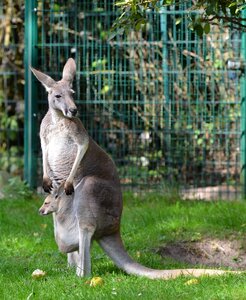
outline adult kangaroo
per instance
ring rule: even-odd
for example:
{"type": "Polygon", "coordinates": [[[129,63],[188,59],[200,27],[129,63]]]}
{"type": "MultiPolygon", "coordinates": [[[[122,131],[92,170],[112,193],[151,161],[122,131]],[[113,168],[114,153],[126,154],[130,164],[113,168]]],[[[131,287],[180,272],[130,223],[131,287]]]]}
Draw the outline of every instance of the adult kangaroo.
{"type": "Polygon", "coordinates": [[[88,135],[82,124],[76,116],[77,109],[72,99],[71,85],[76,70],[74,60],[70,58],[65,65],[62,80],[57,82],[48,76],[32,68],[32,70],[36,77],[45,87],[48,92],[49,110],[42,122],[40,134],[43,154],[44,174],[44,189],[51,192],[40,209],[40,214],[44,215],[53,212],[55,236],[60,251],[68,254],[68,263],[77,267],[76,272],[78,276],[89,276],[91,272],[90,248],[92,240],[96,240],[106,253],[119,268],[123,269],[126,273],[155,278],[169,279],[182,275],[189,275],[198,276],[207,274],[212,275],[223,274],[225,271],[202,269],[155,270],[143,266],[134,261],[125,251],[120,234],[120,223],[122,211],[122,196],[119,178],[113,160],[88,135]]]}
{"type": "Polygon", "coordinates": [[[43,187],[46,192],[50,192],[53,187],[58,186],[65,180],[64,190],[68,196],[74,192],[73,182],[78,183],[83,177],[83,173],[81,161],[86,152],[89,145],[89,137],[81,121],[76,117],[77,109],[73,99],[73,93],[72,84],[76,71],[75,61],[70,57],[64,67],[61,81],[55,81],[49,76],[33,68],[30,68],[36,77],[43,85],[48,93],[48,98],[49,108],[47,113],[41,123],[40,132],[43,166],[43,187]]]}

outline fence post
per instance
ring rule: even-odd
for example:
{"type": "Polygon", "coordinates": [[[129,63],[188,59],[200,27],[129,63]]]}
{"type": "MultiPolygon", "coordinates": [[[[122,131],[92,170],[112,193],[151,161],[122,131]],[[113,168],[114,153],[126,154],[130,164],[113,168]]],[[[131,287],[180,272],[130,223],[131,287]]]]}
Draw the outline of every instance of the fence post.
{"type": "Polygon", "coordinates": [[[165,141],[167,151],[166,152],[167,162],[166,160],[167,168],[169,168],[169,163],[171,163],[171,155],[170,157],[169,153],[171,150],[171,106],[169,94],[169,86],[168,65],[168,35],[167,16],[167,12],[166,8],[162,4],[163,1],[160,1],[161,7],[159,12],[160,14],[160,26],[162,42],[162,69],[164,95],[165,98],[164,103],[164,111],[165,141]]]}
{"type": "Polygon", "coordinates": [[[37,173],[37,101],[35,83],[34,79],[31,73],[30,66],[35,66],[37,58],[37,47],[36,49],[37,41],[37,0],[25,0],[25,51],[24,55],[25,77],[25,109],[24,132],[24,179],[33,189],[36,185],[37,173]]]}
{"type": "MultiPolygon", "coordinates": [[[[245,78],[246,74],[245,73],[246,49],[246,33],[242,32],[241,52],[243,60],[243,74],[241,77],[240,87],[241,99],[241,138],[240,145],[241,150],[240,154],[241,158],[241,175],[242,195],[243,199],[246,199],[246,82],[245,78]]],[[[245,18],[246,16],[246,11],[245,9],[242,13],[242,17],[245,18]]]]}

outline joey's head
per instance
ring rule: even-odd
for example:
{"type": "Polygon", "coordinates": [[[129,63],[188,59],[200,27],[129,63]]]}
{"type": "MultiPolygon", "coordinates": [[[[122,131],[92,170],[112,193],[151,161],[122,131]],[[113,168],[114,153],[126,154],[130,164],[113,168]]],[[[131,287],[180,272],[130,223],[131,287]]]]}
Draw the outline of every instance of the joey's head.
{"type": "Polygon", "coordinates": [[[69,58],[64,67],[61,81],[55,81],[49,76],[31,67],[32,72],[45,88],[48,93],[49,108],[54,111],[58,114],[62,114],[66,117],[71,118],[77,115],[77,108],[74,102],[73,97],[74,92],[72,88],[72,84],[74,77],[76,73],[76,66],[75,61],[71,58],[69,58]]]}
{"type": "Polygon", "coordinates": [[[56,195],[49,194],[45,199],[43,204],[40,208],[39,210],[39,214],[44,216],[54,212],[57,212],[58,209],[59,199],[54,196],[56,195]]]}
{"type": "Polygon", "coordinates": [[[41,206],[39,210],[39,214],[44,216],[54,212],[59,212],[59,210],[62,198],[63,197],[65,196],[64,189],[64,183],[62,183],[57,189],[53,189],[51,194],[48,195],[45,199],[42,206],[41,206]]]}

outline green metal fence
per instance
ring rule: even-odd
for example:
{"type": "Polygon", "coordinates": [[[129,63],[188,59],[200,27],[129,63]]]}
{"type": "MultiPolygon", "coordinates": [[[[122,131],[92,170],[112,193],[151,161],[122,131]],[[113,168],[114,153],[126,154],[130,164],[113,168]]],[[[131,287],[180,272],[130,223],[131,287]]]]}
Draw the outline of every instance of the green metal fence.
{"type": "Polygon", "coordinates": [[[24,47],[23,46],[24,30],[21,29],[23,25],[23,2],[19,1],[15,1],[15,5],[7,5],[7,1],[0,1],[0,37],[1,41],[0,48],[0,187],[3,182],[3,178],[7,178],[6,174],[10,173],[16,175],[22,175],[23,165],[23,139],[24,135],[23,130],[24,116],[24,95],[23,52],[24,47]]]}
{"type": "Polygon", "coordinates": [[[111,1],[43,1],[26,0],[26,53],[25,57],[26,73],[26,87],[25,176],[32,185],[41,183],[41,159],[37,128],[47,109],[47,97],[40,84],[35,81],[27,67],[31,64],[58,80],[67,57],[74,57],[78,68],[75,86],[77,103],[80,110],[80,117],[90,134],[114,159],[118,168],[123,186],[136,187],[136,190],[157,188],[164,193],[171,188],[177,188],[185,197],[218,198],[223,197],[240,198],[242,190],[242,165],[244,165],[244,147],[240,147],[240,142],[244,140],[244,122],[241,124],[241,111],[246,108],[241,104],[240,85],[245,87],[242,71],[228,69],[234,62],[240,60],[241,37],[238,32],[232,32],[227,28],[223,30],[213,27],[211,33],[201,39],[188,29],[187,12],[187,4],[169,9],[164,8],[157,12],[149,11],[147,28],[141,32],[132,32],[124,36],[117,36],[112,40],[108,40],[111,26],[117,14],[111,1]]]}

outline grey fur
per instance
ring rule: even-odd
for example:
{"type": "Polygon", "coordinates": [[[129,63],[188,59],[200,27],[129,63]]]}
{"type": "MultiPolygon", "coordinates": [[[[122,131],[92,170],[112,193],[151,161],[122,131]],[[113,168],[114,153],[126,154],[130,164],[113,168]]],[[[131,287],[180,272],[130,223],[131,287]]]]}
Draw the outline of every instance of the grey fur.
{"type": "Polygon", "coordinates": [[[49,109],[42,121],[40,129],[40,133],[43,161],[43,187],[46,192],[50,192],[52,188],[59,186],[65,180],[64,188],[67,195],[72,194],[74,190],[74,186],[81,180],[82,176],[81,170],[82,166],[82,160],[86,152],[89,145],[89,137],[81,121],[75,116],[77,112],[77,108],[74,102],[73,97],[72,82],[76,72],[76,67],[74,59],[70,58],[65,65],[63,71],[63,78],[57,82],[47,75],[31,67],[33,73],[46,89],[48,93],[48,97],[49,109]]]}
{"type": "MultiPolygon", "coordinates": [[[[155,270],[142,266],[131,259],[125,250],[120,236],[120,223],[122,211],[122,196],[120,183],[116,168],[112,160],[88,135],[82,124],[77,118],[64,116],[63,109],[54,108],[52,102],[54,90],[62,91],[66,94],[71,85],[71,81],[74,75],[74,68],[70,58],[69,67],[63,76],[66,80],[65,85],[62,81],[55,84],[49,79],[43,76],[41,81],[39,74],[35,74],[51,94],[49,98],[50,108],[42,123],[40,133],[43,152],[47,151],[48,144],[47,163],[47,176],[52,182],[53,187],[52,194],[48,196],[40,209],[40,214],[45,215],[53,212],[55,237],[58,246],[61,251],[68,254],[68,264],[77,268],[76,272],[78,276],[87,276],[91,274],[91,265],[90,252],[91,240],[96,240],[116,265],[127,273],[154,278],[167,279],[182,275],[200,276],[205,274],[212,275],[224,274],[224,271],[199,269],[155,270]],[[87,143],[87,150],[81,159],[74,178],[75,190],[71,197],[65,194],[61,182],[65,182],[64,187],[66,193],[66,184],[76,157],[76,145],[82,145],[87,143]]],[[[43,161],[46,165],[46,157],[43,161]]]]}

